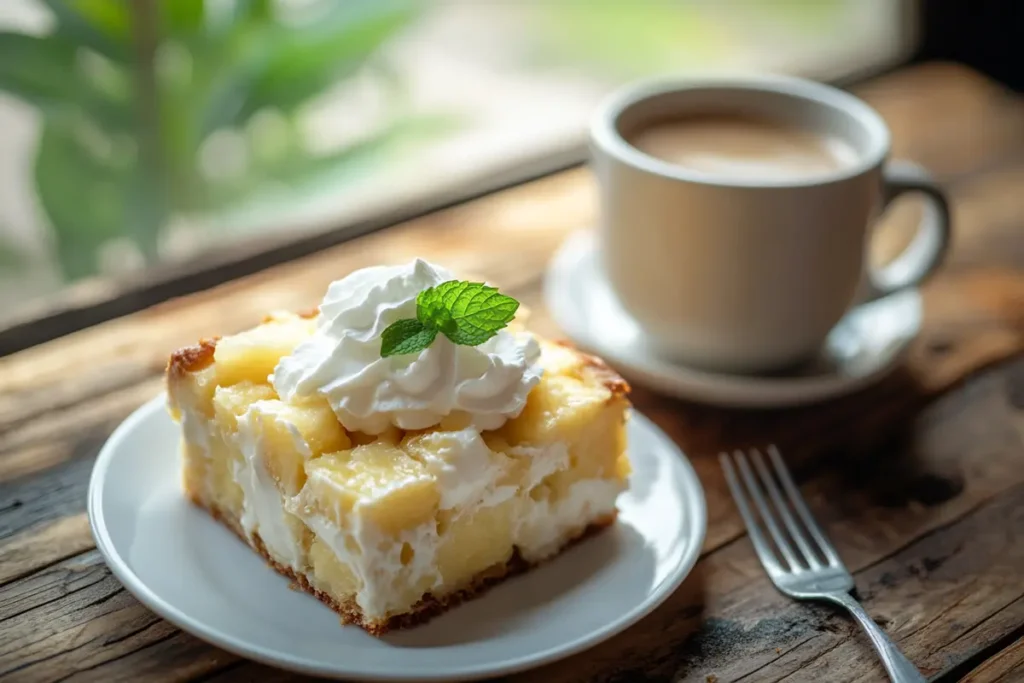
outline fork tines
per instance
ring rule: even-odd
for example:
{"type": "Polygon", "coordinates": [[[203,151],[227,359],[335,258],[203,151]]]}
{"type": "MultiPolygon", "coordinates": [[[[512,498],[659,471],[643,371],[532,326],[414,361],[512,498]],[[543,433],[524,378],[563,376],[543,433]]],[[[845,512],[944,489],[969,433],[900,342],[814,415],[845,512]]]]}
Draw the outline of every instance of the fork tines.
{"type": "Polygon", "coordinates": [[[821,569],[825,567],[843,567],[838,554],[813,518],[775,446],[771,445],[766,449],[772,465],[770,470],[759,450],[751,449],[749,457],[739,450],[732,454],[720,453],[720,460],[729,487],[759,558],[770,574],[821,569]],[[748,502],[752,498],[762,524],[767,530],[772,542],[784,559],[786,567],[782,565],[765,536],[748,502]],[[785,533],[779,526],[780,517],[785,528],[785,533]]]}

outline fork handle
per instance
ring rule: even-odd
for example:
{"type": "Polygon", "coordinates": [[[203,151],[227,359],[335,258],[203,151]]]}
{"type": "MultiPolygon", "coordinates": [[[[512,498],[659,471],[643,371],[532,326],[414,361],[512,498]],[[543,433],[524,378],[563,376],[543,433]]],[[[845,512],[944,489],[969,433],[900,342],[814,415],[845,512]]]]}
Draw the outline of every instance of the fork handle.
{"type": "Polygon", "coordinates": [[[863,608],[848,592],[829,593],[828,598],[833,602],[847,609],[856,619],[869,637],[880,656],[892,682],[897,683],[926,683],[926,680],[913,664],[904,656],[897,646],[875,622],[863,608]]]}

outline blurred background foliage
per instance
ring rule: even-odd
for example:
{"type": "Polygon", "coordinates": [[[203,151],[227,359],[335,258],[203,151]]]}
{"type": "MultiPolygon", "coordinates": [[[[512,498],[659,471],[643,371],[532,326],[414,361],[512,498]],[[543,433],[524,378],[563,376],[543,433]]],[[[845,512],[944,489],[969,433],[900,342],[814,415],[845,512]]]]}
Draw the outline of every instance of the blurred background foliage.
{"type": "MultiPolygon", "coordinates": [[[[38,109],[42,123],[33,168],[37,198],[52,230],[53,252],[67,282],[98,272],[98,250],[111,240],[129,238],[144,265],[157,263],[166,227],[178,216],[224,212],[256,198],[268,186],[297,188],[341,167],[367,163],[398,140],[429,133],[444,123],[402,115],[402,82],[378,55],[383,44],[414,21],[421,8],[415,0],[308,0],[285,16],[273,0],[41,0],[53,14],[52,28],[42,35],[0,31],[0,88],[38,109]],[[338,82],[368,76],[383,86],[392,112],[376,129],[341,147],[324,152],[304,137],[295,117],[302,107],[338,82]]],[[[0,245],[0,265],[19,266],[28,258],[10,245],[0,245]]]]}
{"type": "Polygon", "coordinates": [[[726,60],[730,52],[751,39],[746,33],[752,27],[754,33],[767,22],[805,36],[829,31],[849,3],[844,0],[755,0],[713,3],[689,0],[580,1],[527,2],[538,18],[536,23],[538,46],[535,58],[539,63],[574,64],[617,80],[635,79],[682,64],[713,64],[726,60]]]}
{"type": "Polygon", "coordinates": [[[475,184],[585,146],[587,122],[601,95],[622,82],[659,73],[715,68],[783,70],[829,79],[861,68],[892,64],[909,44],[901,23],[903,0],[0,0],[0,325],[63,305],[66,284],[90,278],[68,295],[102,298],[148,283],[189,276],[189,272],[318,232],[334,232],[399,207],[457,194],[475,184]]]}

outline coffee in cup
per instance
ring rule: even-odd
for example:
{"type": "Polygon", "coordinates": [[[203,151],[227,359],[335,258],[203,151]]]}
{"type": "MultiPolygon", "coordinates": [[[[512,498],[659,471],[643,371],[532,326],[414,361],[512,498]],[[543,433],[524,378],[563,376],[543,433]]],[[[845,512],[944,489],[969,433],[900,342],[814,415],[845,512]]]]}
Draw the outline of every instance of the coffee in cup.
{"type": "Polygon", "coordinates": [[[781,370],[816,355],[831,330],[855,303],[918,284],[938,266],[950,240],[949,212],[945,195],[924,170],[911,164],[889,162],[890,134],[882,118],[864,102],[845,92],[816,82],[780,76],[738,77],[649,81],[624,88],[607,99],[598,110],[591,126],[592,166],[598,182],[600,203],[599,243],[601,263],[614,293],[642,328],[654,353],[701,369],[745,373],[781,370]],[[899,257],[880,270],[865,267],[870,230],[881,211],[895,196],[911,191],[923,193],[930,202],[915,239],[899,257]]]}
{"type": "Polygon", "coordinates": [[[642,152],[677,166],[703,173],[728,178],[741,177],[755,179],[767,176],[801,178],[828,173],[856,163],[856,151],[841,138],[771,120],[725,113],[683,116],[652,123],[631,134],[627,142],[642,152]]]}

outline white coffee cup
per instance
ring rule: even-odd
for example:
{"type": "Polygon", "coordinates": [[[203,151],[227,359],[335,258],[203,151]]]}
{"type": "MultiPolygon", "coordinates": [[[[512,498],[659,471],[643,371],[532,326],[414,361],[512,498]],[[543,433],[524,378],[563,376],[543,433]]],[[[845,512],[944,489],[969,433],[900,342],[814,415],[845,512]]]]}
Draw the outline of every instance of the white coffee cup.
{"type": "Polygon", "coordinates": [[[760,75],[649,81],[629,86],[611,95],[598,109],[591,125],[591,164],[598,180],[600,199],[599,242],[603,267],[614,292],[645,332],[656,354],[706,369],[744,373],[780,370],[812,356],[852,305],[921,283],[940,263],[950,241],[949,208],[943,192],[923,169],[906,163],[889,163],[890,134],[883,120],[871,107],[851,94],[820,83],[789,77],[760,75]],[[636,132],[658,121],[693,115],[742,116],[769,119],[844,141],[854,157],[839,169],[797,178],[765,173],[764,177],[738,177],[698,171],[644,153],[628,141],[636,132]],[[929,202],[915,239],[900,256],[881,269],[868,268],[866,254],[874,221],[889,202],[905,192],[922,192],[929,202]]]}

